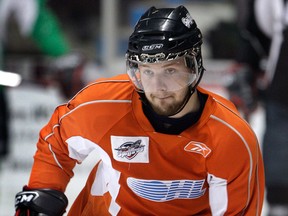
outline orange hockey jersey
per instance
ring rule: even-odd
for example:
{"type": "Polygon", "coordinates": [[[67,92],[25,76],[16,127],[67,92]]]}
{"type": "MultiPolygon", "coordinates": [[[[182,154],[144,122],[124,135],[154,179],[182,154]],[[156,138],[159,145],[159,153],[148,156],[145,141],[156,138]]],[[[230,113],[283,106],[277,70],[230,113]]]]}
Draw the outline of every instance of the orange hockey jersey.
{"type": "Polygon", "coordinates": [[[108,79],[101,79],[85,88],[66,104],[57,107],[48,124],[41,130],[29,183],[30,188],[50,188],[64,191],[70,179],[73,175],[73,169],[76,163],[84,160],[90,152],[96,151],[100,159],[92,171],[84,188],[74,203],[68,215],[72,216],[97,215],[120,215],[124,216],[137,215],[167,215],[171,216],[198,215],[204,216],[237,215],[260,216],[262,207],[264,192],[264,176],[262,158],[256,136],[247,123],[239,117],[238,113],[230,102],[219,96],[198,87],[198,91],[208,95],[205,107],[199,121],[178,135],[170,135],[155,132],[148,120],[143,113],[139,96],[130,82],[127,75],[121,75],[108,79]]]}

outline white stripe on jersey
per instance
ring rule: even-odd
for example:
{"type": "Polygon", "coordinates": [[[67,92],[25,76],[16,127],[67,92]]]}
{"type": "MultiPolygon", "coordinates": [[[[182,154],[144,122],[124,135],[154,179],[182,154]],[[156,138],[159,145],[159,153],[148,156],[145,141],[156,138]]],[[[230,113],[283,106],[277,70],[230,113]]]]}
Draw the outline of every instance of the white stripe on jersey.
{"type": "Polygon", "coordinates": [[[226,122],[224,120],[217,117],[213,115],[210,116],[210,117],[215,120],[220,122],[225,125],[236,133],[240,138],[245,146],[247,150],[247,152],[249,156],[249,161],[250,165],[249,172],[247,190],[248,191],[246,207],[248,206],[251,194],[250,188],[252,173],[253,166],[253,162],[252,153],[249,146],[247,142],[240,132],[233,127],[233,126],[226,122]]]}
{"type": "Polygon", "coordinates": [[[220,216],[224,215],[227,210],[228,204],[228,200],[227,183],[226,179],[224,179],[220,178],[208,173],[207,180],[207,181],[209,185],[209,200],[211,211],[213,216],[220,216]]]}
{"type": "Polygon", "coordinates": [[[116,203],[116,199],[118,195],[120,188],[119,182],[120,176],[120,172],[114,169],[112,166],[111,160],[108,154],[100,147],[95,143],[91,141],[80,136],[73,136],[66,140],[68,144],[69,156],[81,162],[85,158],[86,158],[88,154],[95,150],[97,155],[102,160],[99,165],[96,175],[95,179],[91,188],[91,194],[95,196],[103,196],[105,192],[109,191],[111,197],[111,201],[109,211],[112,215],[117,215],[121,207],[116,203]]]}

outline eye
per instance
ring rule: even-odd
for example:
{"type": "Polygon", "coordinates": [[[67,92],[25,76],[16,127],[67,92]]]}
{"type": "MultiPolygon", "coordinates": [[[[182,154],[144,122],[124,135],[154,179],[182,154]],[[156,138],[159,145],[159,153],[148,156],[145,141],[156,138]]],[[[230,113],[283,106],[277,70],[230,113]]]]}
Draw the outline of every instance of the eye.
{"type": "Polygon", "coordinates": [[[151,76],[155,73],[151,70],[146,69],[146,70],[143,71],[143,75],[144,74],[148,76],[151,76]]]}
{"type": "Polygon", "coordinates": [[[165,68],[165,73],[170,75],[175,73],[176,71],[176,69],[172,68],[167,68],[166,70],[165,68]]]}

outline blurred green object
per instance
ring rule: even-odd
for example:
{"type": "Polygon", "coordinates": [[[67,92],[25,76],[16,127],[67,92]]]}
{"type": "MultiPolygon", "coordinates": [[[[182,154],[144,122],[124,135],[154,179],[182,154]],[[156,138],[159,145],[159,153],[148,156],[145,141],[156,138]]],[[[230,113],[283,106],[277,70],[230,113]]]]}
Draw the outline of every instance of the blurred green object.
{"type": "Polygon", "coordinates": [[[46,0],[37,0],[38,4],[38,16],[35,22],[34,27],[31,33],[31,36],[34,40],[40,50],[44,53],[50,56],[55,56],[55,57],[63,55],[69,52],[70,48],[68,43],[59,25],[59,23],[53,12],[46,6],[46,0]]]}

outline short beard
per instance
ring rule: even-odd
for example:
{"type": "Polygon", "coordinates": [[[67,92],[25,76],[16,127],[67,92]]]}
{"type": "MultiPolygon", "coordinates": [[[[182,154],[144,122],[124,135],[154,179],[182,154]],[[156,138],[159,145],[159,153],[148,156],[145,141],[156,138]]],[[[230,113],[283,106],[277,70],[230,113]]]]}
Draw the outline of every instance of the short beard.
{"type": "Polygon", "coordinates": [[[188,92],[188,91],[185,93],[185,97],[180,101],[178,101],[175,103],[168,104],[167,106],[163,107],[164,106],[155,105],[150,102],[149,103],[152,108],[156,114],[157,113],[158,115],[167,116],[171,116],[175,115],[179,112],[186,106],[187,102],[191,96],[188,92]]]}
{"type": "Polygon", "coordinates": [[[156,114],[157,113],[158,115],[167,116],[173,116],[181,107],[183,103],[183,101],[180,103],[174,104],[168,105],[168,106],[164,108],[159,106],[154,106],[154,105],[150,103],[150,105],[156,114]]]}

